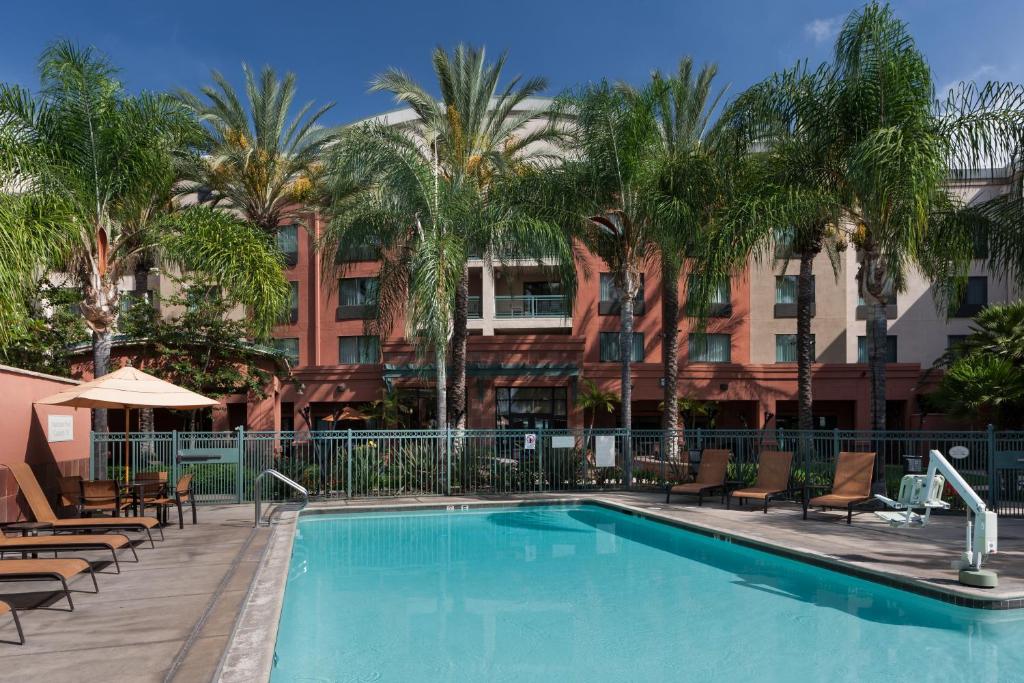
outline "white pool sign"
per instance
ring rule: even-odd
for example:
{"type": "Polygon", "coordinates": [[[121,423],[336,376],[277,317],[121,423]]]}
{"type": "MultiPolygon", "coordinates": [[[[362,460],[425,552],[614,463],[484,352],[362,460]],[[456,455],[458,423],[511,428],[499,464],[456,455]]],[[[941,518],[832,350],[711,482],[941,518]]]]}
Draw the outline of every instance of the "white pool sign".
{"type": "Polygon", "coordinates": [[[969,450],[966,446],[958,445],[950,448],[948,452],[949,457],[953,459],[963,459],[969,456],[969,450]]]}
{"type": "Polygon", "coordinates": [[[595,467],[611,467],[615,466],[615,437],[612,435],[598,435],[595,439],[596,450],[595,459],[595,467]]]}
{"type": "Polygon", "coordinates": [[[48,442],[59,442],[72,441],[74,437],[73,422],[74,418],[70,415],[49,415],[47,422],[47,438],[48,442]]]}
{"type": "Polygon", "coordinates": [[[567,436],[561,435],[563,436],[551,436],[551,447],[557,449],[568,449],[575,448],[575,437],[571,435],[567,436]]]}
{"type": "Polygon", "coordinates": [[[534,433],[529,433],[524,435],[524,450],[536,450],[536,445],[537,435],[534,433]]]}

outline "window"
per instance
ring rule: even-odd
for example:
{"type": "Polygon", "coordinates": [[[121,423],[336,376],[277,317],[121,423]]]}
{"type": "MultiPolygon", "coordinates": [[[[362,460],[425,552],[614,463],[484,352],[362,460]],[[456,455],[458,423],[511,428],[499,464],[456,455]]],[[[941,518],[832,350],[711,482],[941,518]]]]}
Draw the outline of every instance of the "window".
{"type": "Polygon", "coordinates": [[[380,362],[380,345],[378,336],[341,336],[339,340],[339,364],[372,364],[380,362]]]}
{"type": "Polygon", "coordinates": [[[375,261],[379,259],[379,252],[381,244],[379,237],[375,237],[362,244],[356,243],[342,242],[338,247],[336,261],[339,263],[365,261],[375,261]]]}
{"type": "MultiPolygon", "coordinates": [[[[619,294],[611,273],[600,273],[600,290],[599,315],[607,315],[620,314],[619,294]]],[[[644,274],[640,273],[640,287],[634,299],[634,315],[642,315],[645,311],[644,294],[644,274]]]]}
{"type": "Polygon", "coordinates": [[[496,424],[499,429],[531,429],[542,428],[563,429],[567,428],[567,390],[563,387],[497,387],[496,392],[496,424]]]}
{"type": "Polygon", "coordinates": [[[723,334],[691,333],[689,337],[689,361],[693,363],[726,363],[731,362],[731,335],[723,334]]]}
{"type": "MultiPolygon", "coordinates": [[[[897,363],[897,336],[890,335],[886,337],[886,363],[897,363]]],[[[868,363],[867,340],[865,336],[858,336],[858,347],[857,349],[858,357],[857,363],[868,363]]]]}
{"type": "MultiPolygon", "coordinates": [[[[887,302],[887,306],[895,306],[897,301],[897,293],[895,292],[891,282],[887,282],[883,288],[883,294],[885,295],[887,302]]],[[[864,298],[864,293],[860,292],[858,295],[858,306],[866,306],[867,304],[864,298]]]]}
{"type": "Polygon", "coordinates": [[[355,319],[369,317],[376,302],[377,294],[377,278],[373,277],[342,278],[339,283],[339,305],[337,313],[337,319],[355,319]]]}
{"type": "MultiPolygon", "coordinates": [[[[776,276],[774,318],[797,318],[797,306],[799,279],[798,275],[776,276]]],[[[811,282],[811,291],[812,295],[811,312],[812,317],[816,314],[814,300],[815,280],[812,275],[811,282]]]]}
{"type": "MultiPolygon", "coordinates": [[[[731,313],[731,293],[730,282],[728,278],[724,278],[711,285],[711,290],[709,294],[708,316],[713,317],[729,317],[731,313]]],[[[699,312],[696,303],[690,303],[690,293],[697,290],[697,278],[703,276],[695,275],[689,275],[687,285],[687,300],[686,309],[687,315],[695,315],[699,312]]]]}
{"type": "Polygon", "coordinates": [[[298,224],[293,224],[278,227],[276,235],[276,241],[277,247],[284,256],[286,264],[289,268],[295,266],[298,260],[298,224]]]}
{"type": "Polygon", "coordinates": [[[295,281],[289,281],[290,288],[289,297],[289,308],[287,313],[279,320],[279,324],[294,324],[298,322],[299,308],[299,282],[295,281]]]}
{"type": "Polygon", "coordinates": [[[297,366],[299,362],[299,338],[275,338],[273,341],[273,346],[286,357],[291,367],[297,366]]]}
{"type": "Polygon", "coordinates": [[[968,335],[947,335],[947,349],[951,357],[957,358],[962,354],[962,350],[958,347],[967,339],[968,335]]]}
{"type": "MultiPolygon", "coordinates": [[[[794,334],[775,334],[776,344],[776,363],[787,363],[798,362],[798,354],[797,343],[798,335],[794,334]]],[[[812,359],[816,359],[815,339],[813,334],[811,337],[812,359]]]]}
{"type": "Polygon", "coordinates": [[[794,254],[795,231],[792,226],[775,229],[775,250],[774,248],[775,257],[779,259],[788,259],[793,258],[794,254]]]}
{"type": "Polygon", "coordinates": [[[557,282],[542,281],[540,282],[523,282],[523,294],[527,296],[558,296],[562,295],[562,282],[557,282]]]}
{"type": "MultiPolygon", "coordinates": [[[[600,352],[600,362],[620,362],[620,332],[601,332],[599,336],[600,352]]],[[[643,333],[634,332],[630,361],[633,362],[643,362],[644,358],[644,337],[643,333]]]]}
{"type": "Polygon", "coordinates": [[[988,236],[982,229],[977,229],[973,231],[972,242],[972,255],[974,259],[982,260],[988,258],[989,254],[989,249],[988,236]]]}
{"type": "Polygon", "coordinates": [[[214,304],[219,302],[221,295],[220,287],[216,286],[193,286],[188,288],[186,295],[186,306],[189,311],[194,311],[205,304],[214,304]]]}
{"type": "Polygon", "coordinates": [[[981,311],[988,304],[987,282],[987,278],[983,276],[978,277],[969,277],[967,283],[963,298],[953,317],[965,318],[966,317],[972,317],[981,311]]]}

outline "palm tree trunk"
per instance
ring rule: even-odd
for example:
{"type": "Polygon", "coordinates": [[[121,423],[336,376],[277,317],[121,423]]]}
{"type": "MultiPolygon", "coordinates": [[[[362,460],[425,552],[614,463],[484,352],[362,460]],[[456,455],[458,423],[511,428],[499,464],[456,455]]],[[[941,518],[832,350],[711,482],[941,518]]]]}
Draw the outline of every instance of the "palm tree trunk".
{"type": "Polygon", "coordinates": [[[679,274],[676,269],[662,265],[662,311],[663,345],[662,349],[664,384],[664,397],[663,428],[669,432],[666,436],[666,450],[664,457],[673,462],[678,458],[678,441],[676,433],[679,427],[678,389],[679,303],[679,274]]]}
{"type": "Polygon", "coordinates": [[[813,415],[812,368],[814,361],[814,345],[811,331],[812,309],[814,298],[813,262],[817,252],[812,250],[806,250],[801,253],[797,297],[797,336],[798,388],[798,426],[800,430],[810,430],[814,428],[813,415]]]}
{"type": "Polygon", "coordinates": [[[435,364],[436,362],[436,399],[437,421],[437,428],[442,430],[447,428],[448,424],[447,413],[447,367],[446,369],[447,357],[446,350],[443,345],[438,344],[436,351],[435,364]]]}
{"type": "Polygon", "coordinates": [[[464,429],[466,425],[466,373],[468,309],[468,269],[465,269],[456,290],[453,323],[452,350],[452,385],[450,397],[450,416],[453,428],[464,429]]]}
{"type": "Polygon", "coordinates": [[[621,385],[622,400],[621,405],[622,412],[621,425],[626,431],[625,437],[623,441],[623,460],[624,486],[630,488],[632,481],[631,433],[632,420],[631,399],[631,352],[633,336],[634,286],[631,275],[627,272],[624,279],[626,286],[622,288],[620,299],[621,326],[620,335],[621,385]]]}
{"type": "MultiPolygon", "coordinates": [[[[93,331],[92,340],[94,371],[94,378],[98,378],[108,373],[112,341],[112,332],[110,328],[106,328],[101,331],[93,331]]],[[[109,431],[108,413],[107,409],[93,409],[92,420],[94,433],[105,433],[109,431]]]]}

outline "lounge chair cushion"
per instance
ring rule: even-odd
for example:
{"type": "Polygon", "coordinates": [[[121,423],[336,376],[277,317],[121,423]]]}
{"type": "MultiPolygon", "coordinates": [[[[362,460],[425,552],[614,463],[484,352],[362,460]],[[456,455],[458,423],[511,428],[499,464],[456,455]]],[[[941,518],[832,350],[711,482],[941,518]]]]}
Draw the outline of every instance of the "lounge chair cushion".
{"type": "Polygon", "coordinates": [[[698,494],[704,491],[722,486],[722,483],[711,483],[709,484],[697,482],[690,482],[692,483],[687,483],[675,485],[671,488],[671,493],[694,494],[698,494]]]}
{"type": "Polygon", "coordinates": [[[157,519],[149,517],[110,517],[104,518],[58,519],[52,521],[55,529],[83,529],[105,527],[116,528],[135,527],[154,528],[160,523],[157,519]]]}
{"type": "Polygon", "coordinates": [[[787,489],[769,489],[754,487],[743,489],[741,489],[731,492],[731,496],[739,498],[763,499],[769,496],[785,491],[787,489]]]}
{"type": "Polygon", "coordinates": [[[808,501],[808,505],[812,507],[845,507],[851,503],[853,503],[870,500],[872,496],[856,495],[828,494],[812,498],[808,501]]]}
{"type": "Polygon", "coordinates": [[[49,575],[60,576],[65,579],[69,579],[89,569],[90,565],[86,561],[79,559],[5,559],[0,561],[0,577],[12,577],[38,575],[49,575]]]}

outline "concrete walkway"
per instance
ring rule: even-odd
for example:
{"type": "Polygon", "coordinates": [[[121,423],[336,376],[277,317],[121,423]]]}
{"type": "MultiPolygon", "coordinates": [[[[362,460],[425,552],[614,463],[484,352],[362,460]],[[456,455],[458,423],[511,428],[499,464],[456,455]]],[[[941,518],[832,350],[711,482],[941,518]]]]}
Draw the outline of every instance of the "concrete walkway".
{"type": "MultiPolygon", "coordinates": [[[[122,575],[114,575],[109,553],[79,553],[83,557],[97,561],[99,594],[73,593],[75,612],[66,612],[67,602],[49,590],[49,582],[0,584],[0,599],[16,606],[52,605],[53,609],[26,610],[20,614],[27,641],[25,646],[0,644],[0,681],[207,681],[213,676],[270,532],[266,529],[253,531],[251,505],[200,507],[198,526],[187,523],[182,531],[174,523],[165,529],[165,540],[152,549],[146,544],[138,544],[139,564],[121,560],[122,575]]],[[[8,629],[6,617],[0,617],[0,640],[14,635],[13,628],[8,629]]],[[[74,581],[72,588],[85,588],[87,577],[74,581]]]]}
{"type": "MultiPolygon", "coordinates": [[[[201,507],[199,525],[166,528],[166,540],[154,549],[139,546],[140,564],[124,562],[120,577],[104,564],[99,578],[100,594],[74,593],[76,611],[28,610],[21,613],[28,644],[21,647],[0,643],[0,681],[207,681],[214,675],[271,533],[266,529],[252,530],[252,505],[201,507]]],[[[962,551],[963,517],[939,517],[926,530],[890,530],[870,513],[857,515],[849,528],[842,513],[814,513],[806,523],[795,505],[779,504],[765,516],[755,507],[727,510],[713,503],[700,508],[687,501],[665,505],[663,493],[552,494],[515,497],[410,498],[313,503],[311,509],[340,508],[351,510],[408,506],[532,500],[598,498],[676,520],[792,550],[850,563],[864,570],[925,581],[939,587],[956,590],[956,574],[948,565],[962,551]]],[[[1024,598],[1024,520],[1001,519],[1000,553],[987,565],[1000,573],[1000,588],[976,595],[999,599],[1024,598]]],[[[64,610],[64,604],[41,583],[31,584],[0,584],[0,600],[27,607],[44,603],[64,610]]],[[[0,617],[0,640],[14,635],[5,617],[0,617]]],[[[273,648],[273,634],[267,634],[266,647],[273,648]]],[[[90,556],[101,562],[103,553],[90,556]]]]}

